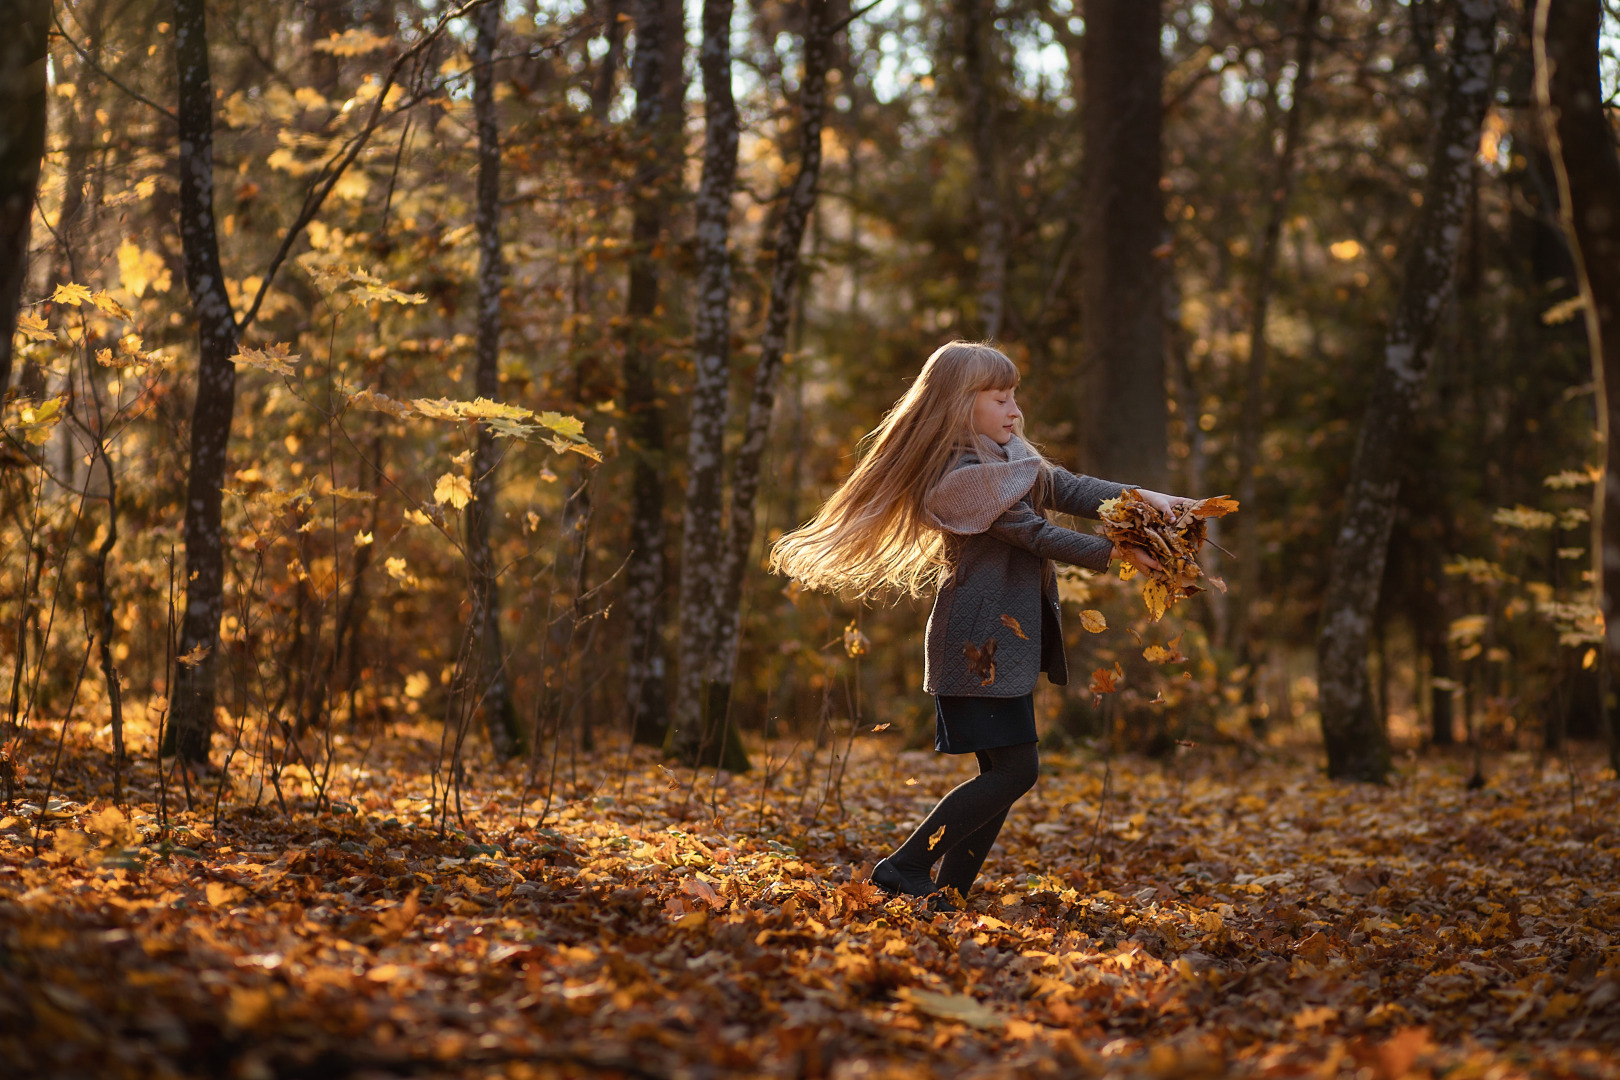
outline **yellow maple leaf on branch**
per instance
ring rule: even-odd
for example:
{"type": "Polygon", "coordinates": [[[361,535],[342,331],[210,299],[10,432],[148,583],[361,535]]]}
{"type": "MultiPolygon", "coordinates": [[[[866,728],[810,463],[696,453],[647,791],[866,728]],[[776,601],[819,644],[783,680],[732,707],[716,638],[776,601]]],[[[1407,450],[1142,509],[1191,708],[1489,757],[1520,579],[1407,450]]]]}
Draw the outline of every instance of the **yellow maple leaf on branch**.
{"type": "Polygon", "coordinates": [[[448,504],[459,510],[465,508],[471,499],[472,493],[470,482],[465,476],[453,473],[446,473],[439,478],[435,486],[434,502],[442,506],[448,504]]]}
{"type": "Polygon", "coordinates": [[[241,348],[236,355],[231,357],[231,362],[240,366],[248,366],[285,376],[291,376],[297,374],[293,364],[300,360],[299,356],[290,352],[290,345],[283,343],[271,344],[263,349],[241,348]]]}

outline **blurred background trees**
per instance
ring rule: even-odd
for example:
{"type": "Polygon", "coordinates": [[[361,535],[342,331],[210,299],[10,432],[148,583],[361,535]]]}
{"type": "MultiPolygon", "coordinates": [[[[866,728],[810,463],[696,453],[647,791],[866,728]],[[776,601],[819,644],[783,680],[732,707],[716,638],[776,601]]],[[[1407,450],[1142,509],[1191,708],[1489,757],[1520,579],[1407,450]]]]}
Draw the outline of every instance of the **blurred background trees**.
{"type": "MultiPolygon", "coordinates": [[[[1036,695],[1047,736],[1170,752],[1178,737],[1264,744],[1318,730],[1315,638],[1347,575],[1370,573],[1348,644],[1361,730],[1400,749],[1436,744],[1539,748],[1604,737],[1602,628],[1592,586],[1591,502],[1603,460],[1586,304],[1560,202],[1560,161],[1537,109],[1533,9],[1518,0],[901,0],[687,5],[669,0],[463,5],[397,0],[65,0],[52,5],[44,84],[47,126],[30,231],[8,209],[32,184],[25,126],[0,147],[6,254],[27,243],[0,455],[0,686],[9,731],[123,695],[118,732],[142,756],[166,733],[175,752],[275,774],[385,728],[527,752],[531,770],[624,736],[741,768],[737,735],[829,740],[881,724],[923,745],[932,709],[920,690],[922,606],[855,607],[764,575],[762,553],[846,475],[856,446],[939,343],[990,334],[1021,365],[1030,433],[1072,468],[1190,495],[1244,495],[1209,561],[1235,588],[1191,600],[1150,626],[1132,585],[1074,572],[1061,581],[1068,601],[1109,614],[1109,633],[1069,629],[1075,669],[1122,666],[1122,688],[1095,705],[1086,678],[1036,695]],[[1429,293],[1428,362],[1382,472],[1384,553],[1352,559],[1338,540],[1359,432],[1391,409],[1380,379],[1426,227],[1446,235],[1448,277],[1429,293]],[[1491,73],[1465,124],[1447,124],[1449,73],[1480,5],[1491,9],[1491,73]],[[1453,214],[1435,225],[1437,131],[1471,126],[1453,214]]],[[[24,34],[0,58],[5,99],[22,118],[38,89],[24,34]]],[[[1614,36],[1598,35],[1596,121],[1613,148],[1614,36]]],[[[1595,0],[1581,9],[1612,31],[1614,13],[1595,0]]]]}

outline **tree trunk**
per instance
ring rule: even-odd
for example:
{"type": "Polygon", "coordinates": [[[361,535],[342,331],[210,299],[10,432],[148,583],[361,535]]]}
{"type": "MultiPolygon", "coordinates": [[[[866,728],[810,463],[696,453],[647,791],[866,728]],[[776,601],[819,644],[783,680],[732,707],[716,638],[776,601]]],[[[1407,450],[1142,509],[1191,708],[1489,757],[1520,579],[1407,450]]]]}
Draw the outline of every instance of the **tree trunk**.
{"type": "MultiPolygon", "coordinates": [[[[1265,386],[1268,349],[1266,330],[1282,228],[1294,180],[1294,167],[1313,70],[1313,56],[1321,0],[1304,0],[1300,21],[1292,99],[1284,127],[1283,145],[1273,164],[1269,211],[1261,243],[1250,311],[1249,346],[1245,394],[1237,451],[1238,476],[1237,493],[1241,506],[1256,508],[1258,448],[1265,422],[1265,386]]],[[[1236,570],[1237,622],[1235,638],[1240,654],[1239,664],[1249,664],[1249,681],[1256,679],[1258,650],[1252,608],[1262,595],[1261,555],[1257,531],[1258,513],[1239,514],[1235,522],[1238,537],[1236,570]]],[[[1264,721],[1255,714],[1250,717],[1258,733],[1263,735],[1264,721]]]]}
{"type": "Polygon", "coordinates": [[[10,384],[14,330],[27,267],[30,229],[45,143],[47,79],[47,40],[51,7],[48,0],[20,0],[11,6],[11,28],[0,48],[0,114],[8,118],[0,127],[0,402],[10,384]]]}
{"type": "Polygon", "coordinates": [[[223,561],[221,527],[221,488],[225,479],[227,447],[234,408],[235,367],[230,360],[237,350],[237,328],[226,293],[217,242],[213,204],[212,94],[204,0],[174,0],[179,132],[180,228],[185,275],[198,328],[198,372],[190,435],[190,463],[183,531],[186,554],[186,597],[179,652],[195,661],[177,665],[171,724],[163,750],[196,761],[206,760],[213,726],[220,622],[223,604],[223,561]]]}
{"type": "MultiPolygon", "coordinates": [[[[473,100],[478,138],[478,169],[475,216],[480,248],[475,383],[476,395],[492,400],[499,396],[500,302],[504,271],[500,237],[500,146],[494,95],[494,58],[501,10],[499,4],[487,3],[473,13],[476,27],[473,100]]],[[[474,462],[474,497],[468,508],[467,523],[473,625],[479,628],[482,640],[478,672],[485,724],[496,756],[505,761],[521,751],[525,736],[514,705],[501,636],[499,587],[490,545],[491,524],[495,516],[498,487],[496,472],[499,456],[493,430],[480,423],[474,462]]]]}
{"type": "Polygon", "coordinates": [[[989,40],[995,33],[994,21],[985,19],[984,0],[959,0],[966,96],[967,114],[975,160],[974,197],[978,217],[977,280],[978,319],[984,340],[993,340],[999,333],[1003,318],[1006,264],[1005,224],[999,187],[988,51],[989,40]]]}
{"type": "Polygon", "coordinates": [[[600,62],[591,93],[591,115],[599,124],[605,122],[614,97],[618,69],[623,51],[624,33],[624,24],[621,18],[624,7],[624,0],[603,0],[604,23],[602,34],[607,43],[607,50],[600,62]]]}
{"type": "Polygon", "coordinates": [[[680,587],[680,652],[675,710],[665,747],[686,760],[746,766],[746,757],[725,719],[725,711],[704,692],[716,637],[720,580],[723,450],[728,396],[731,286],[729,228],[739,137],[729,44],[734,0],[704,0],[700,59],[705,103],[704,165],[696,205],[696,261],[698,274],[694,340],[695,376],[691,400],[680,587]]]}
{"type": "Polygon", "coordinates": [[[804,70],[800,85],[800,167],[778,225],[770,296],[741,448],[734,466],[729,527],[719,579],[717,634],[711,653],[709,680],[704,695],[714,713],[723,718],[729,708],[737,664],[743,584],[754,539],[761,464],[776,399],[777,386],[786,349],[788,331],[799,295],[800,250],[806,226],[817,200],[826,82],[833,31],[828,0],[808,0],[805,11],[804,70]]]}
{"type": "Polygon", "coordinates": [[[656,383],[658,336],[653,323],[659,300],[658,243],[670,200],[668,187],[679,182],[679,111],[666,109],[671,94],[666,83],[680,81],[678,72],[666,77],[669,32],[679,35],[679,21],[670,20],[667,0],[637,0],[635,48],[632,71],[635,99],[633,126],[643,148],[643,164],[632,186],[632,248],[629,272],[623,367],[628,452],[633,464],[631,518],[625,601],[629,622],[626,698],[633,740],[661,746],[668,723],[663,632],[665,573],[663,513],[666,454],[663,408],[656,383]]]}
{"type": "Polygon", "coordinates": [[[1161,489],[1167,476],[1167,400],[1164,365],[1160,247],[1164,234],[1159,183],[1161,167],[1162,74],[1160,0],[1086,0],[1083,56],[1085,167],[1081,289],[1084,380],[1081,435],[1087,471],[1161,489]]]}
{"type": "Polygon", "coordinates": [[[1389,747],[1369,693],[1367,661],[1370,627],[1378,602],[1404,458],[1427,379],[1431,351],[1454,277],[1465,209],[1471,192],[1480,127],[1491,93],[1497,0],[1459,0],[1447,68],[1443,110],[1436,126],[1419,220],[1408,249],[1402,283],[1351,464],[1342,525],[1335,541],[1318,645],[1318,676],[1321,719],[1330,777],[1384,782],[1389,766],[1389,747]]]}
{"type": "MultiPolygon", "coordinates": [[[[1534,38],[1537,101],[1558,180],[1560,210],[1576,264],[1597,394],[1598,427],[1606,450],[1604,479],[1593,497],[1593,577],[1602,583],[1600,602],[1605,621],[1606,670],[1613,673],[1620,650],[1620,448],[1612,434],[1620,428],[1620,250],[1620,158],[1616,155],[1614,131],[1605,112],[1600,73],[1599,45],[1602,10],[1601,0],[1539,0],[1535,11],[1534,38]]],[[[1616,718],[1606,707],[1607,686],[1601,690],[1600,713],[1605,716],[1611,767],[1620,772],[1620,738],[1616,718]]]]}

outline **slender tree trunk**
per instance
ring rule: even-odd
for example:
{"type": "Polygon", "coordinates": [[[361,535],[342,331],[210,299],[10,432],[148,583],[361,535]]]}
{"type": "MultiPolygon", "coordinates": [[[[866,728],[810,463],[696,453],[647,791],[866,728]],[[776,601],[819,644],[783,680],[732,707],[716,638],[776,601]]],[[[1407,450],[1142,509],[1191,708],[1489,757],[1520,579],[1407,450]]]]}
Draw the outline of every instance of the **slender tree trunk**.
{"type": "Polygon", "coordinates": [[[989,46],[995,32],[994,21],[985,19],[984,0],[959,0],[968,122],[975,158],[974,196],[978,218],[977,283],[979,325],[986,341],[997,337],[1003,320],[1006,264],[1005,223],[999,187],[990,66],[989,46]]]}
{"type": "Polygon", "coordinates": [[[635,49],[632,73],[635,94],[634,129],[645,156],[632,188],[632,252],[629,272],[623,367],[628,453],[633,465],[631,518],[625,601],[629,620],[626,698],[632,736],[637,742],[661,745],[668,722],[663,614],[665,605],[664,498],[666,443],[663,407],[657,381],[658,338],[654,321],[659,301],[659,239],[669,203],[668,186],[679,182],[678,111],[667,110],[669,80],[679,81],[679,73],[665,74],[669,54],[666,33],[679,33],[679,21],[671,27],[667,0],[637,0],[635,49]]]}
{"type": "Polygon", "coordinates": [[[1161,170],[1162,78],[1160,0],[1086,0],[1083,56],[1085,167],[1081,289],[1083,362],[1086,375],[1080,429],[1087,470],[1161,490],[1167,475],[1167,395],[1165,382],[1159,248],[1164,234],[1159,183],[1161,170]]]}
{"type": "Polygon", "coordinates": [[[1389,747],[1369,692],[1367,657],[1371,625],[1378,602],[1404,458],[1425,387],[1432,348],[1454,278],[1464,214],[1471,190],[1479,130],[1491,93],[1497,0],[1458,0],[1442,110],[1436,126],[1419,220],[1409,245],[1402,284],[1351,465],[1342,525],[1336,537],[1318,644],[1318,674],[1321,720],[1330,777],[1383,782],[1389,768],[1389,747]]]}
{"type": "Polygon", "coordinates": [[[808,220],[816,205],[825,107],[825,91],[832,31],[828,0],[806,0],[804,42],[804,70],[800,85],[800,168],[778,224],[770,297],[742,442],[734,465],[730,517],[719,580],[717,634],[711,657],[707,698],[715,714],[723,718],[729,706],[737,663],[743,585],[754,538],[761,464],[776,400],[777,387],[786,349],[788,331],[799,296],[800,249],[808,220]]]}
{"type": "Polygon", "coordinates": [[[602,33],[608,47],[600,63],[591,93],[591,115],[599,123],[605,122],[616,88],[618,70],[622,56],[624,39],[624,24],[621,18],[625,5],[625,0],[603,0],[604,24],[602,33]]]}
{"type": "Polygon", "coordinates": [[[679,666],[675,710],[665,747],[687,760],[711,760],[732,768],[723,707],[716,712],[704,691],[717,632],[724,440],[730,368],[729,352],[731,283],[729,233],[739,134],[736,108],[732,92],[732,61],[729,44],[734,0],[704,0],[700,59],[705,103],[704,162],[696,206],[696,260],[698,277],[695,318],[695,375],[691,403],[681,567],[679,666]]]}
{"type": "MultiPolygon", "coordinates": [[[[1294,180],[1294,168],[1313,71],[1313,57],[1321,0],[1304,0],[1300,18],[1292,101],[1284,125],[1283,144],[1273,164],[1269,211],[1260,246],[1250,313],[1249,350],[1242,417],[1237,449],[1239,504],[1256,509],[1258,449],[1265,423],[1265,388],[1268,353],[1266,330],[1283,225],[1294,180]]],[[[1258,665],[1253,606],[1262,595],[1261,555],[1256,527],[1260,514],[1251,512],[1237,516],[1236,642],[1240,653],[1239,663],[1249,665],[1249,681],[1256,679],[1258,665]]],[[[1266,721],[1251,711],[1251,723],[1261,735],[1266,721]]]]}
{"type": "MultiPolygon", "coordinates": [[[[477,395],[494,401],[499,392],[500,303],[504,272],[500,235],[500,146],[494,95],[494,54],[499,31],[500,5],[488,2],[473,14],[476,27],[473,100],[478,138],[476,224],[480,248],[475,382],[477,395]]],[[[477,692],[482,698],[485,723],[495,754],[504,761],[521,751],[525,733],[514,706],[500,628],[501,603],[490,541],[491,525],[496,513],[498,449],[492,429],[480,423],[474,462],[474,495],[467,514],[468,548],[472,579],[472,619],[482,635],[477,692]]]]}
{"type": "MultiPolygon", "coordinates": [[[[1592,543],[1594,579],[1602,582],[1600,601],[1605,623],[1606,671],[1613,673],[1620,650],[1620,448],[1613,434],[1620,429],[1620,158],[1616,154],[1615,133],[1606,114],[1600,76],[1599,42],[1603,11],[1600,0],[1539,0],[1535,10],[1534,39],[1537,101],[1558,181],[1560,209],[1576,265],[1597,392],[1597,420],[1606,452],[1604,479],[1594,494],[1592,543]]],[[[1608,710],[1606,685],[1600,690],[1600,713],[1605,716],[1611,766],[1620,771],[1620,734],[1615,715],[1608,710]]]]}
{"type": "Polygon", "coordinates": [[[14,330],[28,263],[30,228],[45,143],[47,80],[47,39],[51,8],[49,0],[18,0],[10,6],[11,20],[0,48],[0,116],[7,118],[0,125],[0,402],[10,384],[14,330]]]}
{"type": "Polygon", "coordinates": [[[177,665],[171,722],[163,750],[196,761],[206,760],[213,728],[220,622],[223,604],[223,556],[221,530],[221,488],[225,479],[227,448],[234,407],[235,368],[230,359],[237,350],[237,328],[226,293],[218,248],[213,205],[212,92],[204,0],[173,0],[178,95],[180,200],[179,211],[184,270],[198,328],[198,372],[190,435],[190,463],[183,531],[186,553],[186,597],[179,653],[195,660],[177,665]]]}

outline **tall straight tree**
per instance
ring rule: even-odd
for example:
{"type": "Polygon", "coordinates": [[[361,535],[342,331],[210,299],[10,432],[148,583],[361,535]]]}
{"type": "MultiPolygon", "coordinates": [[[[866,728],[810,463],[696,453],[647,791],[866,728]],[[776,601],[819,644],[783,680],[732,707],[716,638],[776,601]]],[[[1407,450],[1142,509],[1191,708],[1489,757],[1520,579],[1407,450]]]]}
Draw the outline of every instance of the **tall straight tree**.
{"type": "MultiPolygon", "coordinates": [[[[1258,448],[1265,423],[1266,381],[1269,347],[1266,334],[1283,223],[1294,183],[1295,161],[1303,127],[1303,115],[1311,85],[1315,41],[1321,6],[1320,0],[1303,0],[1299,19],[1294,78],[1281,147],[1273,162],[1266,221],[1260,245],[1250,306],[1249,349],[1241,425],[1238,441],[1238,498],[1241,505],[1253,507],[1256,503],[1258,448]]],[[[1238,547],[1236,568],[1239,602],[1234,636],[1244,664],[1249,664],[1250,680],[1254,679],[1254,624],[1251,609],[1260,595],[1260,555],[1256,525],[1258,514],[1240,514],[1237,520],[1238,547]]],[[[1263,725],[1257,714],[1251,714],[1251,724],[1263,725]]]]}
{"type": "Polygon", "coordinates": [[[12,14],[10,29],[0,47],[0,115],[6,119],[0,125],[0,401],[10,384],[13,333],[28,261],[30,228],[45,143],[47,82],[46,59],[51,6],[48,0],[19,0],[8,6],[12,14]]]}
{"type": "Polygon", "coordinates": [[[705,688],[719,620],[715,600],[720,588],[723,451],[730,369],[730,223],[739,138],[737,112],[733,95],[730,38],[734,0],[704,0],[700,65],[705,104],[703,168],[696,204],[696,241],[697,287],[694,341],[695,376],[691,400],[680,588],[680,645],[676,703],[666,746],[684,759],[711,759],[729,768],[747,768],[746,756],[724,721],[725,710],[709,708],[705,688]]]}
{"type": "Polygon", "coordinates": [[[1168,408],[1164,361],[1160,246],[1166,235],[1159,184],[1161,172],[1162,78],[1160,0],[1086,0],[1082,54],[1084,159],[1081,295],[1084,383],[1080,436],[1087,470],[1152,488],[1162,488],[1167,475],[1168,408]]]}
{"type": "Polygon", "coordinates": [[[629,619],[626,697],[634,741],[661,745],[668,725],[663,614],[665,600],[664,501],[666,442],[663,408],[657,382],[659,345],[654,320],[659,304],[658,244],[670,202],[669,186],[679,181],[679,111],[668,108],[671,82],[681,81],[669,60],[669,35],[682,33],[666,0],[636,0],[632,75],[635,103],[632,123],[642,160],[631,188],[632,225],[624,336],[623,373],[629,456],[632,460],[632,500],[625,601],[629,619]]]}
{"type": "Polygon", "coordinates": [[[774,408],[790,323],[800,296],[800,250],[808,220],[815,207],[822,155],[821,140],[825,114],[826,80],[834,32],[828,0],[806,0],[802,77],[800,81],[799,171],[788,194],[776,237],[770,297],[741,445],[734,464],[729,525],[719,579],[717,630],[705,695],[712,716],[726,717],[737,664],[743,583],[755,534],[756,507],[763,454],[774,408]]]}
{"type": "Polygon", "coordinates": [[[977,300],[979,325],[984,339],[994,339],[999,333],[1003,317],[1007,257],[994,122],[993,79],[990,71],[995,29],[993,9],[987,19],[986,6],[993,8],[993,0],[957,0],[964,70],[967,123],[970,130],[975,164],[974,197],[978,220],[977,271],[977,300]]]}
{"type": "MultiPolygon", "coordinates": [[[[1575,261],[1598,398],[1597,420],[1605,451],[1604,479],[1593,500],[1593,579],[1601,582],[1600,601],[1605,623],[1605,670],[1611,679],[1620,658],[1620,447],[1614,434],[1620,431],[1620,157],[1616,154],[1615,133],[1606,114],[1600,67],[1601,0],[1539,0],[1534,13],[1535,92],[1558,182],[1560,209],[1575,261]]],[[[1620,740],[1616,716],[1605,707],[1611,766],[1620,771],[1620,740]]]]}
{"type": "Polygon", "coordinates": [[[231,360],[237,350],[238,331],[225,288],[214,218],[212,92],[204,0],[174,0],[173,12],[177,71],[179,145],[177,159],[180,180],[179,211],[183,265],[198,330],[199,358],[190,437],[190,465],[183,533],[186,550],[186,601],[172,703],[172,719],[163,750],[193,761],[206,759],[214,718],[218,634],[223,608],[223,555],[221,533],[221,489],[225,478],[226,454],[235,401],[235,368],[231,360]]]}
{"type": "Polygon", "coordinates": [[[1441,112],[1434,129],[1420,214],[1407,248],[1402,281],[1351,464],[1342,524],[1336,536],[1318,643],[1319,706],[1330,777],[1383,783],[1389,768],[1388,742],[1370,691],[1367,664],[1371,625],[1379,599],[1401,476],[1424,391],[1436,334],[1453,284],[1464,215],[1474,183],[1474,161],[1491,92],[1498,0],[1458,0],[1440,100],[1441,112]]]}
{"type": "MultiPolygon", "coordinates": [[[[501,332],[501,295],[504,273],[500,233],[500,143],[496,112],[494,58],[500,19],[500,4],[488,3],[476,9],[473,100],[478,141],[478,166],[475,219],[480,251],[475,377],[475,394],[493,401],[499,394],[499,347],[501,332]]],[[[508,759],[518,751],[524,737],[513,701],[500,628],[500,599],[489,539],[498,491],[497,474],[499,457],[493,430],[480,423],[474,460],[474,494],[466,519],[472,607],[469,625],[478,642],[480,662],[470,667],[478,671],[486,728],[497,756],[508,759]]]]}

